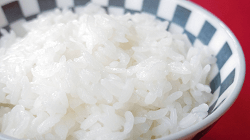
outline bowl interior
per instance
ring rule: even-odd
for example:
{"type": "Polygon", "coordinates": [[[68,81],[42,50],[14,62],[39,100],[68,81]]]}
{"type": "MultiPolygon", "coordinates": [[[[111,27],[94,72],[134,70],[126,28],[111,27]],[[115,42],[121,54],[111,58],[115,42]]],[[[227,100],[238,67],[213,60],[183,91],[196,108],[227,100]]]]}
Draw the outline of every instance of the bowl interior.
{"type": "MultiPolygon", "coordinates": [[[[195,46],[203,44],[211,48],[214,52],[217,59],[216,65],[212,66],[211,73],[209,77],[209,81],[214,97],[210,105],[208,117],[201,123],[197,124],[186,131],[179,132],[168,137],[170,139],[177,139],[182,138],[186,135],[196,132],[197,134],[197,130],[202,129],[211,124],[219,118],[232,104],[238,95],[244,80],[245,64],[243,53],[239,43],[232,33],[221,21],[205,10],[189,1],[175,0],[139,0],[135,1],[131,0],[92,0],[92,2],[102,5],[109,14],[120,15],[129,12],[131,13],[142,12],[148,13],[153,15],[158,19],[163,21],[166,20],[170,22],[167,30],[173,33],[186,33],[191,43],[195,46]]],[[[24,0],[17,1],[13,0],[2,0],[0,3],[0,27],[6,29],[8,32],[11,29],[15,31],[17,35],[22,36],[25,34],[23,27],[22,29],[21,23],[28,21],[37,17],[38,14],[53,9],[57,7],[62,8],[66,7],[72,9],[74,13],[80,12],[82,6],[83,6],[91,0],[39,0],[35,1],[31,0],[24,1],[24,0]]],[[[2,36],[0,32],[0,37],[2,36]]]]}

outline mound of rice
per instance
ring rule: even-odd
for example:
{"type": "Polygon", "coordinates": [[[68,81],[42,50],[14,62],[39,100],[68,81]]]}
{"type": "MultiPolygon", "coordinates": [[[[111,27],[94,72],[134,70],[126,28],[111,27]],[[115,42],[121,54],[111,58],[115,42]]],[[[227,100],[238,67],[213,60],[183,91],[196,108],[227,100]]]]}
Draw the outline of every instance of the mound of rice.
{"type": "Polygon", "coordinates": [[[147,14],[128,14],[120,16],[111,16],[104,14],[104,10],[98,6],[91,4],[77,14],[67,10],[62,11],[58,10],[41,15],[36,19],[23,25],[28,33],[22,38],[17,37],[13,31],[9,33],[4,30],[0,30],[4,35],[0,41],[0,129],[1,133],[18,138],[44,140],[69,140],[73,139],[90,140],[110,140],[135,139],[139,140],[159,138],[187,128],[197,123],[207,116],[208,104],[212,97],[210,86],[206,85],[206,78],[210,70],[210,65],[216,61],[208,47],[203,46],[192,47],[186,35],[175,35],[165,31],[169,22],[162,22],[147,14]]]}

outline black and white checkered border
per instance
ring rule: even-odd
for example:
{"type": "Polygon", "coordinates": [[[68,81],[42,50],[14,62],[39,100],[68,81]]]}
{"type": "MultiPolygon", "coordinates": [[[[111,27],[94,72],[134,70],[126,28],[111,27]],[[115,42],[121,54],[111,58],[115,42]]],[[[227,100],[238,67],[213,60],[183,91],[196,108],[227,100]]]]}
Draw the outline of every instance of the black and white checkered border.
{"type": "MultiPolygon", "coordinates": [[[[194,46],[197,45],[203,44],[213,48],[213,50],[216,50],[217,66],[214,70],[211,79],[210,86],[212,90],[212,93],[216,94],[216,98],[213,102],[210,107],[209,113],[212,113],[226,99],[229,93],[225,91],[231,90],[229,89],[233,87],[235,80],[236,70],[236,65],[232,65],[234,61],[235,56],[232,48],[232,43],[229,42],[226,37],[222,38],[221,36],[225,35],[211,22],[204,16],[203,16],[189,8],[187,8],[175,1],[153,0],[82,0],[12,0],[2,0],[0,3],[0,26],[8,31],[15,28],[16,24],[15,23],[19,21],[28,21],[37,17],[38,14],[44,11],[50,10],[57,7],[61,8],[66,7],[71,8],[73,11],[80,6],[82,6],[91,1],[101,5],[105,8],[107,12],[111,14],[120,15],[128,12],[132,13],[139,12],[143,12],[151,14],[156,16],[157,19],[169,21],[169,26],[167,30],[176,33],[186,33],[190,41],[194,46]]],[[[1,32],[0,35],[1,38],[1,32]]]]}

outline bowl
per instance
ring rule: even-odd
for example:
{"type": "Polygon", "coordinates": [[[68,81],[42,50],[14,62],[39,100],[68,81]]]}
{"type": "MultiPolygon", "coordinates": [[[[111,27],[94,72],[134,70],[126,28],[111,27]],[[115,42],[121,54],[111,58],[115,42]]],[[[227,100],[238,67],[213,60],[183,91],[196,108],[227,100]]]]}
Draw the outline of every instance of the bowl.
{"type": "MultiPolygon", "coordinates": [[[[230,107],[234,102],[239,94],[243,84],[245,75],[245,61],[242,49],[237,39],[227,26],[215,16],[201,7],[189,1],[177,0],[118,0],[91,0],[93,2],[102,6],[110,14],[123,14],[128,12],[132,13],[143,12],[153,15],[158,19],[163,21],[167,20],[170,23],[167,30],[173,33],[186,33],[190,41],[194,46],[203,44],[212,49],[215,53],[217,60],[216,65],[212,67],[209,77],[209,81],[214,97],[209,106],[209,114],[204,120],[186,129],[162,138],[160,140],[169,139],[198,139],[208,132],[215,123],[230,107]]],[[[76,12],[83,6],[89,2],[90,0],[19,0],[20,1],[12,0],[0,0],[0,27],[10,31],[10,29],[14,30],[18,36],[23,36],[25,33],[20,23],[34,19],[39,14],[55,8],[69,8],[76,12]]],[[[0,133],[0,139],[6,140],[15,139],[0,133]]]]}

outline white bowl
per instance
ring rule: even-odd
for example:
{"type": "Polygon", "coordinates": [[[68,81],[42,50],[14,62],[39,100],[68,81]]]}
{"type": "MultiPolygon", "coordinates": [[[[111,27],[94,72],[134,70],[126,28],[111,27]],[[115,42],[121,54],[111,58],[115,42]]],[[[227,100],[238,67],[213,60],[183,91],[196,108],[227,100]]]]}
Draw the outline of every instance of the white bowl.
{"type": "MultiPolygon", "coordinates": [[[[99,0],[91,0],[93,2],[101,5],[111,14],[122,14],[128,12],[145,12],[154,15],[161,20],[166,20],[170,22],[168,30],[175,33],[186,33],[193,44],[194,45],[204,44],[211,48],[215,53],[217,58],[217,65],[212,68],[212,72],[210,76],[210,86],[214,94],[214,98],[210,105],[209,114],[204,120],[190,127],[189,128],[160,139],[186,139],[199,138],[205,134],[209,130],[213,123],[217,121],[230,107],[234,102],[240,92],[244,81],[245,73],[245,61],[242,49],[237,39],[227,26],[215,16],[201,7],[189,1],[177,0],[99,0]]],[[[10,0],[0,0],[0,26],[8,30],[12,29],[19,35],[23,36],[23,31],[20,24],[35,17],[42,12],[58,7],[60,8],[67,7],[71,8],[77,12],[78,8],[86,4],[89,0],[22,0],[18,1],[10,0]]],[[[4,135],[0,134],[0,139],[6,140],[15,139],[4,135]]]]}

